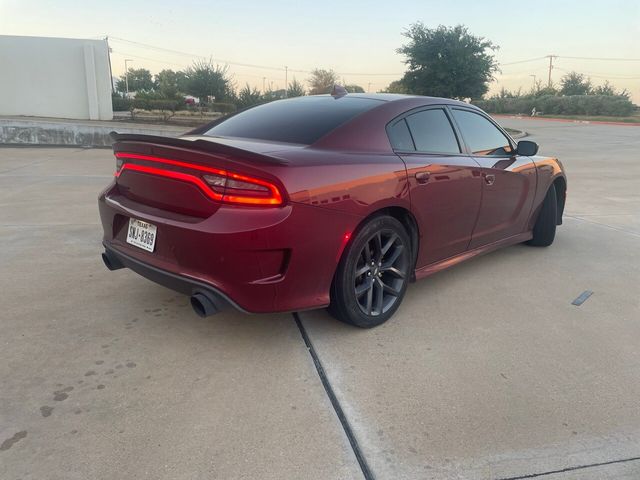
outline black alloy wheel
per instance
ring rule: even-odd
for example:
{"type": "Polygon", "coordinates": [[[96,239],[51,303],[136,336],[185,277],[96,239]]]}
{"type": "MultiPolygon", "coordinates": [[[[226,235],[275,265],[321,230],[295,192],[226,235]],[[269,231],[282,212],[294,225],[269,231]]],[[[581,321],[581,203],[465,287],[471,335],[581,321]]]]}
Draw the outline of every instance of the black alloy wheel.
{"type": "Polygon", "coordinates": [[[364,328],[368,328],[379,325],[389,319],[400,305],[408,284],[412,259],[410,239],[403,225],[395,218],[388,216],[379,216],[371,219],[360,228],[345,249],[332,286],[330,312],[340,320],[364,328]]]}

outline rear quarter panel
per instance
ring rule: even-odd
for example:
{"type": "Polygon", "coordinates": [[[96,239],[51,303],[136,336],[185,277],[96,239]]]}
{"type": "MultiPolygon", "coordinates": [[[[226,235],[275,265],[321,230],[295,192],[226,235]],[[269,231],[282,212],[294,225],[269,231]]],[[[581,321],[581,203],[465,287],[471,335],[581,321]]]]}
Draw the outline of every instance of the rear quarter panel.
{"type": "Polygon", "coordinates": [[[296,161],[287,167],[272,167],[271,171],[282,181],[292,202],[336,210],[361,217],[365,216],[381,208],[392,206],[401,206],[409,209],[409,200],[406,168],[401,159],[394,154],[360,153],[317,151],[311,149],[303,152],[296,152],[296,161]]]}

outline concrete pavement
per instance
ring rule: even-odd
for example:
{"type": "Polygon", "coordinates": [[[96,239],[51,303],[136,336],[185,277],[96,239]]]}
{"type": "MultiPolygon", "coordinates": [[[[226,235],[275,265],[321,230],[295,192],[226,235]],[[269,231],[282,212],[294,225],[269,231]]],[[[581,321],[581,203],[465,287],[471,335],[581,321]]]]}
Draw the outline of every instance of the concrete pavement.
{"type": "Polygon", "coordinates": [[[349,444],[325,394],[299,332],[290,315],[245,316],[232,311],[210,320],[194,316],[187,298],[149,282],[126,270],[108,272],[100,260],[101,228],[98,223],[96,195],[110,180],[115,162],[107,150],[40,149],[0,149],[0,288],[2,303],[0,318],[0,479],[79,479],[308,478],[358,479],[360,472],[349,444]]]}
{"type": "MultiPolygon", "coordinates": [[[[640,456],[640,412],[637,399],[640,392],[640,351],[636,345],[640,334],[640,193],[640,137],[633,128],[502,120],[505,126],[528,131],[531,139],[540,143],[542,154],[557,154],[569,172],[565,225],[559,228],[554,246],[544,249],[518,245],[471,261],[410,286],[408,293],[397,315],[379,329],[358,332],[331,321],[324,312],[301,313],[337,395],[346,410],[365,455],[378,478],[512,478],[640,456]],[[581,307],[570,304],[584,289],[596,292],[581,307]]],[[[618,478],[619,464],[599,467],[597,478],[618,478]]],[[[623,466],[635,478],[640,476],[640,460],[623,466]]],[[[586,478],[586,473],[555,474],[552,478],[586,478]]]]}
{"type": "Polygon", "coordinates": [[[0,478],[364,478],[351,445],[324,388],[329,385],[346,416],[356,446],[376,479],[498,479],[535,478],[562,480],[640,477],[640,350],[636,347],[640,332],[640,139],[635,128],[501,119],[505,126],[528,131],[544,153],[557,153],[569,172],[566,219],[550,249],[516,246],[481,257],[411,285],[402,308],[390,322],[374,330],[358,330],[336,322],[322,311],[300,313],[300,320],[328,377],[324,386],[291,315],[249,316],[228,312],[206,320],[196,317],[187,306],[187,299],[124,270],[110,273],[100,264],[100,233],[96,204],[97,192],[108,182],[115,163],[107,150],[0,148],[0,290],[2,294],[0,384],[0,478]],[[579,308],[570,302],[586,289],[595,293],[579,308]]]}

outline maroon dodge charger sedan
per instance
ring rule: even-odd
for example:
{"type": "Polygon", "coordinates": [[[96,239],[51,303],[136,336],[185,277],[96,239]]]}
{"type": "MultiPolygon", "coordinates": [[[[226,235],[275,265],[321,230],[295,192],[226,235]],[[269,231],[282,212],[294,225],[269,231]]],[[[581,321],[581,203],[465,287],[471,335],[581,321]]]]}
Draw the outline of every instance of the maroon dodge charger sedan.
{"type": "Polygon", "coordinates": [[[538,145],[530,141],[516,142],[484,112],[474,106],[449,99],[389,94],[349,94],[338,88],[330,95],[308,96],[277,101],[241,111],[176,138],[113,133],[116,168],[115,179],[98,198],[104,233],[104,263],[111,270],[127,267],[156,282],[190,296],[192,306],[199,315],[208,316],[229,305],[247,312],[281,312],[326,307],[339,320],[361,327],[380,325],[398,309],[409,283],[479,254],[521,242],[544,247],[553,243],[556,226],[561,224],[566,194],[566,179],[561,163],[555,158],[537,156],[538,145]]]}

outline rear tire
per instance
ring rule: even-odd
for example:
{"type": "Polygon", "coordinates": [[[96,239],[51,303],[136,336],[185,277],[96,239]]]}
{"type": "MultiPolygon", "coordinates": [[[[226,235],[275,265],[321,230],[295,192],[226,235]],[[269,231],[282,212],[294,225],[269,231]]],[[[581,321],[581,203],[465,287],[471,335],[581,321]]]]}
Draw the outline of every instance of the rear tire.
{"type": "Polygon", "coordinates": [[[554,241],[557,223],[557,193],[554,185],[552,185],[547,192],[537,219],[533,229],[533,238],[526,243],[533,246],[550,246],[554,241]]]}
{"type": "Polygon", "coordinates": [[[337,269],[331,289],[331,303],[328,310],[334,317],[343,322],[363,328],[369,328],[382,324],[390,318],[398,308],[404,296],[409,281],[412,255],[409,235],[401,223],[391,216],[379,216],[371,219],[358,230],[345,249],[337,269]]]}

